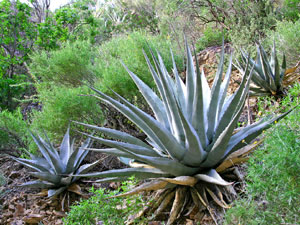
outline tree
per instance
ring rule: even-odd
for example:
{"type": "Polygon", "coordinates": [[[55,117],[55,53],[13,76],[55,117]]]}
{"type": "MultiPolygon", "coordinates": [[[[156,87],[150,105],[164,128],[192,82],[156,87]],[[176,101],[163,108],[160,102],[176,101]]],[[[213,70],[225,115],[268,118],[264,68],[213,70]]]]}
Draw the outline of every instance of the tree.
{"type": "Polygon", "coordinates": [[[0,2],[0,84],[1,88],[0,97],[0,107],[12,110],[15,105],[12,101],[13,97],[17,96],[21,93],[23,88],[19,86],[15,87],[11,85],[24,81],[24,77],[22,74],[27,73],[23,63],[28,59],[28,55],[32,50],[36,36],[36,29],[31,20],[31,9],[28,5],[17,0],[15,1],[4,0],[0,2]]]}

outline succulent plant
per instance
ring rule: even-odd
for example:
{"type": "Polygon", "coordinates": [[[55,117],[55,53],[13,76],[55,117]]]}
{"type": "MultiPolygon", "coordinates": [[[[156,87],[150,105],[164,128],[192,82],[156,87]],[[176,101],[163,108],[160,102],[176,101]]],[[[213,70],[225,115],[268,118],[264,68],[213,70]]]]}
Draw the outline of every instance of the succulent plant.
{"type": "MultiPolygon", "coordinates": [[[[297,74],[291,72],[295,71],[288,72],[294,68],[287,69],[285,56],[283,56],[282,64],[280,68],[277,55],[275,41],[269,58],[261,44],[257,44],[257,57],[255,61],[252,59],[249,60],[250,67],[247,68],[253,67],[253,74],[252,79],[253,85],[250,85],[250,96],[266,96],[270,95],[279,96],[283,94],[285,85],[289,85],[296,80],[300,76],[297,74]]],[[[244,51],[240,51],[242,52],[242,61],[237,63],[237,67],[242,74],[243,74],[246,68],[248,56],[244,51]]]]}
{"type": "Polygon", "coordinates": [[[78,178],[71,175],[78,175],[86,173],[96,165],[99,162],[97,161],[91,164],[80,165],[89,151],[83,150],[88,147],[90,143],[90,137],[83,143],[81,147],[74,149],[74,142],[75,142],[74,138],[71,144],[70,142],[69,127],[60,146],[59,151],[54,148],[52,144],[46,135],[46,140],[39,136],[35,136],[32,132],[31,135],[34,141],[38,147],[42,157],[38,157],[34,155],[29,153],[31,158],[32,159],[16,158],[15,160],[27,167],[35,171],[29,173],[40,180],[30,181],[23,184],[21,186],[36,188],[48,189],[48,197],[52,197],[61,193],[70,187],[78,178]]]}
{"type": "Polygon", "coordinates": [[[203,71],[201,73],[196,59],[196,68],[194,65],[191,51],[186,42],[187,65],[186,84],[182,81],[174,63],[173,73],[174,80],[168,73],[160,55],[156,56],[151,52],[155,67],[153,66],[145,53],[145,58],[157,87],[158,95],[124,65],[129,74],[137,86],[154,113],[155,118],[138,108],[116,93],[119,101],[91,87],[97,93],[95,97],[117,109],[140,128],[147,136],[146,143],[126,133],[108,128],[75,122],[86,127],[102,133],[102,138],[85,133],[84,134],[109,147],[104,149],[88,149],[95,151],[118,156],[133,167],[86,174],[84,176],[102,178],[97,182],[104,182],[133,176],[141,178],[157,178],[136,188],[130,192],[121,195],[133,194],[143,191],[162,189],[166,191],[158,195],[155,204],[158,211],[162,209],[167,200],[175,199],[173,205],[168,223],[171,224],[175,221],[186,198],[192,198],[196,206],[200,202],[209,208],[206,196],[206,192],[222,207],[228,206],[220,196],[221,192],[225,192],[223,187],[231,184],[223,179],[216,170],[221,163],[225,161],[227,156],[245,146],[257,137],[262,132],[288,113],[266,120],[262,120],[246,127],[234,133],[240,115],[244,107],[244,103],[248,93],[252,70],[247,65],[239,88],[232,96],[226,96],[230,78],[232,65],[232,55],[223,82],[222,78],[224,63],[224,44],[223,44],[219,66],[211,90],[208,84],[203,71]],[[109,137],[110,139],[103,138],[103,134],[109,137]]]}

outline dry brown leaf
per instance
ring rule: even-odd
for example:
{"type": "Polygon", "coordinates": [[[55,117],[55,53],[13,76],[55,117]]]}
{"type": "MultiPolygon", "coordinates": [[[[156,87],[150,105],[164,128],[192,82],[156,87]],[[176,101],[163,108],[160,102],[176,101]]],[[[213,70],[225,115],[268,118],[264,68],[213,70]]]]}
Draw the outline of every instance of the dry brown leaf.
{"type": "Polygon", "coordinates": [[[178,176],[180,177],[172,178],[160,178],[158,179],[166,181],[173,184],[175,184],[189,186],[194,186],[198,181],[199,180],[194,177],[188,176],[178,176]]]}
{"type": "Polygon", "coordinates": [[[119,197],[123,197],[136,194],[145,191],[152,191],[162,189],[166,187],[168,183],[168,182],[160,180],[154,180],[147,183],[145,183],[137,187],[130,191],[123,194],[115,195],[117,196],[109,197],[110,198],[119,197]]]}
{"type": "Polygon", "coordinates": [[[39,214],[32,214],[30,215],[26,217],[25,216],[24,222],[30,224],[36,224],[40,222],[43,218],[43,216],[39,214]]]}
{"type": "Polygon", "coordinates": [[[169,218],[167,222],[167,225],[169,225],[173,224],[178,217],[179,214],[184,202],[184,199],[186,191],[186,187],[178,187],[176,190],[175,196],[175,200],[173,202],[172,208],[170,212],[169,218]]]}
{"type": "Polygon", "coordinates": [[[68,191],[75,193],[79,195],[83,195],[83,192],[82,194],[81,189],[79,185],[74,183],[72,185],[68,187],[68,191]]]}
{"type": "Polygon", "coordinates": [[[46,197],[48,196],[48,190],[47,189],[43,189],[42,191],[38,193],[39,196],[46,197]]]}
{"type": "Polygon", "coordinates": [[[255,142],[244,147],[231,154],[224,160],[222,164],[218,166],[216,170],[217,172],[221,172],[228,168],[229,168],[235,165],[240,164],[248,160],[248,159],[246,156],[258,146],[263,142],[264,138],[259,139],[261,140],[255,141],[255,142]]]}

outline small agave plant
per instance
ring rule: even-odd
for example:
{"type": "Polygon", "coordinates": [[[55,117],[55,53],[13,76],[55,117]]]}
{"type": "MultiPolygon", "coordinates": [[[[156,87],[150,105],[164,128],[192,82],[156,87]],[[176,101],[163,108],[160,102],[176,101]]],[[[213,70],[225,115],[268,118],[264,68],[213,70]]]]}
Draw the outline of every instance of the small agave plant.
{"type": "Polygon", "coordinates": [[[221,57],[212,88],[210,88],[203,72],[200,72],[197,62],[195,68],[190,48],[186,44],[187,64],[186,83],[183,82],[178,73],[173,59],[173,79],[168,73],[159,53],[158,58],[151,52],[155,67],[151,63],[145,52],[145,57],[156,85],[158,94],[149,87],[125,66],[125,67],[154,113],[155,118],[138,108],[116,93],[118,101],[93,88],[100,100],[114,107],[139,127],[147,136],[146,143],[126,133],[112,129],[75,122],[102,133],[102,138],[94,135],[84,134],[111,148],[99,149],[88,149],[117,156],[124,160],[129,159],[129,165],[133,168],[126,168],[86,174],[84,176],[102,178],[97,182],[104,182],[122,179],[132,176],[139,178],[154,178],[126,193],[118,196],[124,196],[141,192],[154,190],[158,191],[149,207],[139,214],[143,215],[148,209],[149,215],[153,214],[153,220],[173,201],[167,224],[173,224],[180,215],[186,208],[192,209],[186,204],[192,204],[194,208],[203,205],[212,213],[208,200],[209,195],[218,205],[227,208],[228,206],[222,196],[226,194],[231,184],[223,179],[216,170],[220,164],[225,161],[228,156],[248,144],[273,123],[284,117],[288,113],[266,120],[260,121],[234,132],[248,93],[252,70],[247,67],[244,71],[243,79],[237,91],[232,96],[226,96],[230,78],[232,65],[232,56],[225,76],[222,82],[224,58],[224,44],[221,53],[221,57]],[[103,138],[103,134],[109,137],[109,139],[103,138]]]}
{"type": "Polygon", "coordinates": [[[81,165],[88,152],[89,151],[83,150],[88,147],[90,143],[90,137],[83,143],[81,147],[74,149],[74,142],[75,142],[74,138],[71,144],[70,142],[69,127],[60,146],[59,151],[54,148],[52,144],[46,136],[46,141],[42,138],[31,133],[32,138],[38,147],[42,157],[38,157],[32,154],[30,154],[31,159],[17,158],[15,160],[27,167],[35,171],[29,174],[40,179],[38,180],[30,181],[21,185],[22,186],[37,188],[48,189],[48,197],[52,197],[61,193],[69,188],[71,184],[73,184],[79,178],[71,175],[78,175],[86,173],[96,165],[99,162],[97,161],[91,164],[81,165]]]}
{"type": "Polygon", "coordinates": [[[247,67],[248,55],[242,51],[242,61],[237,63],[237,67],[242,74],[243,74],[246,68],[254,67],[253,68],[252,82],[255,84],[250,86],[250,96],[270,96],[268,95],[279,96],[284,93],[284,86],[290,85],[298,79],[299,75],[295,73],[293,73],[299,65],[298,63],[295,68],[286,69],[286,60],[284,55],[281,66],[279,64],[277,55],[276,51],[275,42],[274,43],[270,57],[268,57],[264,49],[261,44],[257,44],[257,57],[255,61],[252,59],[249,60],[250,67],[247,67]]]}

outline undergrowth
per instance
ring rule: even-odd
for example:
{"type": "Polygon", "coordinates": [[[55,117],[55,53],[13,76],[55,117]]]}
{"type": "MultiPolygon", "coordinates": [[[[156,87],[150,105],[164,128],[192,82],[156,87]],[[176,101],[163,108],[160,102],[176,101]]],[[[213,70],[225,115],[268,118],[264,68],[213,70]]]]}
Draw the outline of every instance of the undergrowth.
{"type": "MultiPolygon", "coordinates": [[[[141,210],[144,204],[144,199],[143,201],[142,195],[136,195],[128,197],[122,198],[109,198],[118,194],[126,192],[132,189],[137,183],[133,177],[128,181],[122,182],[122,185],[116,190],[112,191],[102,188],[96,190],[93,186],[90,191],[93,193],[93,196],[86,200],[82,200],[76,205],[72,206],[70,211],[67,216],[64,220],[64,225],[87,225],[100,224],[107,225],[124,224],[128,217],[133,216],[141,210]]],[[[135,223],[144,224],[147,221],[142,221],[141,219],[135,223]]]]}
{"type": "MultiPolygon", "coordinates": [[[[300,224],[300,173],[300,110],[298,106],[291,114],[267,132],[265,141],[263,146],[255,151],[248,164],[246,183],[247,183],[245,192],[241,198],[235,202],[233,207],[227,211],[225,224],[300,224]]],[[[298,84],[293,87],[285,98],[281,102],[280,108],[285,111],[293,106],[299,105],[300,85],[298,84]]]]}

